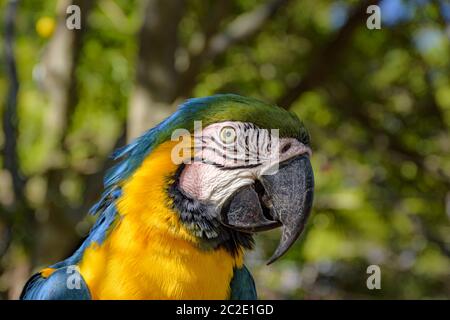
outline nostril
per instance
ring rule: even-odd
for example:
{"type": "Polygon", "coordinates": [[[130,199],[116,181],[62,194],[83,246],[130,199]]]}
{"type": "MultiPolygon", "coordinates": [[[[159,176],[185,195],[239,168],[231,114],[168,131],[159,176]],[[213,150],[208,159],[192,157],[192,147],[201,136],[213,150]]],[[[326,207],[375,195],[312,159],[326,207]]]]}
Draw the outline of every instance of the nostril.
{"type": "Polygon", "coordinates": [[[284,153],[288,151],[291,147],[291,143],[288,143],[284,145],[281,151],[281,153],[284,153]]]}

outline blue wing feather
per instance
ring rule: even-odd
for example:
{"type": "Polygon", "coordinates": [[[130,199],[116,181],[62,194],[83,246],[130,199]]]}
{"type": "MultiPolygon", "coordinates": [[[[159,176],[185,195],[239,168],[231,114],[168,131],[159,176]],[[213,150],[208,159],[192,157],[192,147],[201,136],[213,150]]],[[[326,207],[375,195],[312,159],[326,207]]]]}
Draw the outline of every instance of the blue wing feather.
{"type": "Polygon", "coordinates": [[[257,294],[255,284],[252,276],[248,269],[244,266],[241,268],[235,268],[234,271],[233,277],[230,284],[231,292],[230,296],[230,300],[257,300],[257,294]]]}
{"type": "Polygon", "coordinates": [[[99,202],[91,209],[91,214],[100,214],[97,219],[88,236],[83,243],[72,256],[62,261],[48,267],[56,270],[49,277],[45,278],[39,273],[32,276],[25,286],[20,298],[26,300],[60,300],[67,299],[78,300],[91,299],[89,289],[84,280],[75,267],[81,260],[84,250],[90,246],[93,242],[101,244],[107,236],[108,231],[119,217],[115,205],[115,201],[121,194],[120,188],[112,189],[110,188],[103,196],[99,202]],[[75,277],[79,277],[79,285],[72,289],[67,285],[68,281],[77,281],[75,277]]]}
{"type": "Polygon", "coordinates": [[[47,278],[42,277],[40,273],[35,274],[27,283],[21,295],[20,299],[25,300],[91,300],[91,294],[84,280],[75,268],[70,270],[70,267],[63,267],[55,271],[47,278]]]}

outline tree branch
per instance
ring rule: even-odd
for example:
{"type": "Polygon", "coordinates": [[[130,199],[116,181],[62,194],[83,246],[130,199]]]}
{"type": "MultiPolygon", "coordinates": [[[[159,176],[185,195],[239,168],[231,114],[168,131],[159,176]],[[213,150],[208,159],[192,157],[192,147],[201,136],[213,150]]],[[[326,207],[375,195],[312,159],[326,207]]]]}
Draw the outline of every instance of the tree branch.
{"type": "Polygon", "coordinates": [[[429,242],[435,244],[442,254],[448,257],[450,257],[450,246],[444,241],[437,236],[429,228],[418,215],[409,214],[408,216],[413,223],[417,230],[419,234],[420,234],[429,242]]]}
{"type": "Polygon", "coordinates": [[[140,30],[136,80],[130,100],[128,116],[128,140],[136,137],[153,125],[162,120],[170,114],[170,105],[175,99],[177,73],[175,69],[175,52],[178,46],[178,26],[183,14],[186,0],[147,0],[145,4],[145,9],[143,23],[140,30]]]}
{"type": "Polygon", "coordinates": [[[223,32],[212,37],[206,53],[206,58],[213,59],[227,50],[231,45],[248,39],[258,33],[261,29],[265,22],[274,16],[280,7],[287,3],[290,0],[272,0],[258,7],[252,11],[239,16],[228,25],[223,32]]]}
{"type": "Polygon", "coordinates": [[[25,196],[25,185],[26,181],[25,177],[21,174],[17,146],[18,127],[17,106],[17,98],[19,90],[19,82],[17,73],[14,49],[15,25],[16,16],[19,0],[10,0],[7,5],[5,12],[5,61],[9,86],[7,97],[6,106],[3,116],[3,127],[5,139],[5,144],[3,150],[3,160],[5,169],[11,175],[12,189],[14,196],[12,204],[0,211],[1,216],[4,220],[4,231],[5,235],[2,246],[1,251],[6,251],[14,238],[24,245],[25,249],[29,249],[33,245],[30,237],[34,219],[33,213],[25,196]]]}
{"type": "Polygon", "coordinates": [[[19,89],[19,84],[14,53],[15,23],[17,8],[19,0],[10,0],[7,5],[5,13],[5,38],[4,40],[6,69],[9,82],[9,88],[7,97],[6,106],[3,117],[3,127],[5,140],[5,144],[3,149],[4,161],[4,168],[11,174],[13,190],[16,202],[22,202],[24,199],[23,191],[25,180],[20,172],[17,150],[17,136],[18,130],[17,107],[17,97],[19,89]]]}
{"type": "Polygon", "coordinates": [[[199,55],[191,57],[191,62],[187,70],[181,74],[177,92],[177,96],[185,97],[189,96],[196,84],[196,79],[202,68],[207,61],[214,61],[225,52],[228,48],[237,43],[242,42],[251,38],[261,31],[265,23],[276,14],[279,9],[290,0],[272,0],[259,6],[252,11],[241,14],[228,24],[223,31],[212,36],[210,38],[204,49],[199,55]]]}
{"type": "MultiPolygon", "coordinates": [[[[343,88],[347,90],[346,96],[352,98],[349,100],[345,100],[336,96],[330,88],[327,88],[328,95],[333,98],[333,104],[340,110],[338,111],[344,114],[350,119],[354,119],[367,130],[371,132],[375,135],[385,136],[389,142],[389,149],[398,155],[403,159],[406,159],[413,162],[418,168],[431,174],[441,181],[445,186],[450,187],[450,183],[444,173],[440,171],[434,172],[428,169],[425,163],[425,157],[418,152],[404,145],[404,144],[398,136],[390,132],[379,126],[376,122],[372,120],[365,110],[364,105],[364,99],[353,89],[352,85],[345,82],[345,80],[342,80],[343,88]]],[[[373,102],[375,101],[381,104],[383,101],[377,101],[376,97],[369,100],[373,102]]]]}
{"type": "Polygon", "coordinates": [[[77,85],[75,74],[75,69],[77,65],[82,45],[82,37],[86,30],[86,19],[96,1],[88,0],[60,0],[58,3],[58,17],[57,28],[45,51],[40,67],[42,68],[41,79],[44,89],[48,92],[50,107],[46,117],[46,127],[48,128],[49,140],[53,142],[54,147],[64,149],[64,142],[70,122],[71,116],[78,102],[77,85]],[[81,13],[81,29],[69,30],[66,25],[66,10],[69,5],[76,5],[80,7],[81,13]]]}
{"type": "Polygon", "coordinates": [[[365,26],[366,9],[370,5],[377,5],[381,0],[364,0],[355,8],[345,24],[330,41],[323,46],[318,52],[314,53],[315,58],[313,58],[308,70],[299,83],[283,95],[277,100],[277,104],[287,109],[300,97],[302,93],[320,84],[326,79],[329,74],[332,74],[340,59],[343,51],[342,49],[346,47],[350,41],[354,32],[358,27],[365,26]]]}

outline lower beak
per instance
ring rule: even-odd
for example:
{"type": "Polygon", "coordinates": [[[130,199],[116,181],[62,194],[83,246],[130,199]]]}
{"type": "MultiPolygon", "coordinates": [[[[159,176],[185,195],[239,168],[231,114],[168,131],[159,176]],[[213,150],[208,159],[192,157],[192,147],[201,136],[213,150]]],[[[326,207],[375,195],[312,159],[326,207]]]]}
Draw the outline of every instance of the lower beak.
{"type": "Polygon", "coordinates": [[[305,154],[280,163],[278,171],[271,175],[263,175],[254,185],[241,188],[226,202],[221,211],[221,222],[231,228],[245,232],[257,232],[271,229],[281,226],[282,234],[279,245],[267,264],[271,264],[279,258],[292,246],[303,230],[312,207],[314,184],[313,171],[309,159],[305,154]]]}

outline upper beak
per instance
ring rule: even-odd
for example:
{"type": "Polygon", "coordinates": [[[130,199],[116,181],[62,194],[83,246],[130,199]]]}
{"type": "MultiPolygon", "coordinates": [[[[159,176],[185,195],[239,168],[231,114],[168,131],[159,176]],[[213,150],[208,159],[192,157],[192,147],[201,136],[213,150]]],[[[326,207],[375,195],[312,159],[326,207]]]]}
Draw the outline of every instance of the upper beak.
{"type": "Polygon", "coordinates": [[[272,263],[284,254],[292,245],[299,236],[303,230],[311,210],[313,199],[314,182],[313,171],[308,156],[303,155],[281,162],[278,170],[275,174],[261,176],[252,186],[246,186],[237,191],[223,206],[221,212],[221,221],[229,227],[246,232],[253,232],[267,230],[282,226],[282,235],[279,245],[267,264],[272,263]]]}

